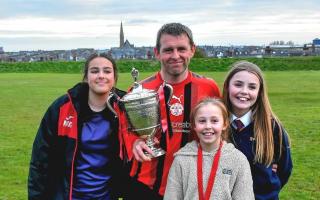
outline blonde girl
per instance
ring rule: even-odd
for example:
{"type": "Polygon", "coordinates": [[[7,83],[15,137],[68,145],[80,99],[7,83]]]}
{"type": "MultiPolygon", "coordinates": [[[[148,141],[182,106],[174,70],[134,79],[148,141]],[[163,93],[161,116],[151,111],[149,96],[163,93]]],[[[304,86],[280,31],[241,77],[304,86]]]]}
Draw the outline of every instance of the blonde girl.
{"type": "Polygon", "coordinates": [[[191,142],[177,152],[170,170],[166,189],[164,199],[176,199],[174,200],[191,199],[195,200],[224,199],[247,200],[254,199],[252,184],[252,179],[249,164],[245,156],[230,143],[225,143],[228,136],[228,128],[229,126],[228,113],[225,106],[219,99],[208,98],[199,102],[193,109],[191,113],[191,130],[197,135],[197,140],[191,142]]]}

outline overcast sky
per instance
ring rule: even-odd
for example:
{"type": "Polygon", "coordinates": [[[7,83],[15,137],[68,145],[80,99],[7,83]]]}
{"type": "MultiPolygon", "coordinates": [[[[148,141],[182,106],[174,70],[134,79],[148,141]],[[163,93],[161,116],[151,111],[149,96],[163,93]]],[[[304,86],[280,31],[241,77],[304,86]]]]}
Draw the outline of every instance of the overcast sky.
{"type": "Polygon", "coordinates": [[[320,38],[320,0],[269,0],[265,1],[261,0],[169,0],[49,0],[0,0],[0,45],[5,51],[70,49],[81,48],[87,48],[104,49],[119,46],[119,40],[120,22],[123,22],[125,39],[127,39],[136,46],[155,46],[156,32],[164,23],[173,22],[180,22],[190,27],[193,32],[196,45],[266,45],[275,40],[292,41],[296,44],[310,43],[314,38],[320,38]]]}

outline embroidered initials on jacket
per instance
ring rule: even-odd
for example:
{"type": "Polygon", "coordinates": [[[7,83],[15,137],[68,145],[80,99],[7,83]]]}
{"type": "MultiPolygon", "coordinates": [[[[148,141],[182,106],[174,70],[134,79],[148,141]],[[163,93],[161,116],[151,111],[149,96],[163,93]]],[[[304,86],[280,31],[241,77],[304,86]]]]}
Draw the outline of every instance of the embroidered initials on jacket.
{"type": "Polygon", "coordinates": [[[77,113],[71,101],[69,101],[61,107],[60,108],[59,120],[58,125],[58,135],[61,136],[66,136],[70,138],[76,139],[77,137],[77,113]]]}

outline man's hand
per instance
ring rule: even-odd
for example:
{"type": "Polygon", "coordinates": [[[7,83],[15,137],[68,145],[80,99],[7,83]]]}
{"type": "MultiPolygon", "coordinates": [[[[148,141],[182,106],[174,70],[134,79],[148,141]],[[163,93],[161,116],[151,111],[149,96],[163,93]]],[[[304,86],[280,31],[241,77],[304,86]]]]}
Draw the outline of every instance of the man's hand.
{"type": "Polygon", "coordinates": [[[140,139],[135,140],[134,144],[133,145],[133,154],[136,160],[140,162],[148,161],[152,161],[150,160],[152,159],[145,155],[144,151],[148,152],[151,156],[153,153],[149,147],[146,144],[144,140],[139,138],[140,139]]]}

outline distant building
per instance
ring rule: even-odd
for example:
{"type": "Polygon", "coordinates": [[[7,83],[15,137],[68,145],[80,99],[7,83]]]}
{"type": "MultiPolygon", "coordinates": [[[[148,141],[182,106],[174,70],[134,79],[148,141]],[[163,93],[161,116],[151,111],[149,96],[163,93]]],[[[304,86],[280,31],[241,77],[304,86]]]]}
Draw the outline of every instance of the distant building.
{"type": "MultiPolygon", "coordinates": [[[[67,50],[60,50],[46,51],[42,50],[34,51],[4,52],[4,48],[0,45],[0,62],[31,62],[54,61],[85,61],[92,53],[106,53],[116,59],[155,59],[154,51],[154,47],[149,46],[135,47],[135,45],[130,43],[128,39],[125,39],[122,21],[120,25],[119,43],[119,47],[113,47],[109,49],[98,50],[91,48],[82,48],[67,50]]],[[[267,46],[242,46],[244,45],[236,46],[232,45],[228,46],[215,46],[211,45],[197,46],[204,54],[207,57],[225,58],[230,57],[240,57],[244,58],[249,57],[255,57],[259,58],[266,57],[275,57],[298,56],[320,56],[320,38],[315,38],[311,43],[300,45],[295,45],[290,41],[286,43],[282,41],[276,41],[267,46]]]]}
{"type": "Polygon", "coordinates": [[[8,59],[8,57],[5,53],[2,46],[1,48],[0,46],[0,62],[7,61],[8,59]]]}
{"type": "Polygon", "coordinates": [[[120,35],[119,33],[120,39],[120,43],[119,47],[113,47],[107,52],[115,59],[151,59],[154,57],[153,52],[153,48],[151,47],[135,47],[134,44],[131,44],[128,39],[124,40],[124,36],[123,25],[121,21],[120,28],[120,35]]]}
{"type": "Polygon", "coordinates": [[[319,45],[320,47],[320,39],[318,38],[317,38],[313,40],[313,45],[319,45]]]}
{"type": "Polygon", "coordinates": [[[121,21],[120,30],[120,43],[119,47],[122,48],[124,45],[124,35],[122,23],[121,21]]]}
{"type": "Polygon", "coordinates": [[[121,48],[127,49],[134,48],[134,45],[133,44],[129,44],[131,43],[127,40],[126,40],[121,48]]]}
{"type": "Polygon", "coordinates": [[[120,44],[119,48],[126,48],[124,49],[134,48],[134,45],[129,42],[127,38],[124,42],[124,34],[122,22],[121,21],[120,28],[120,44]]]}

